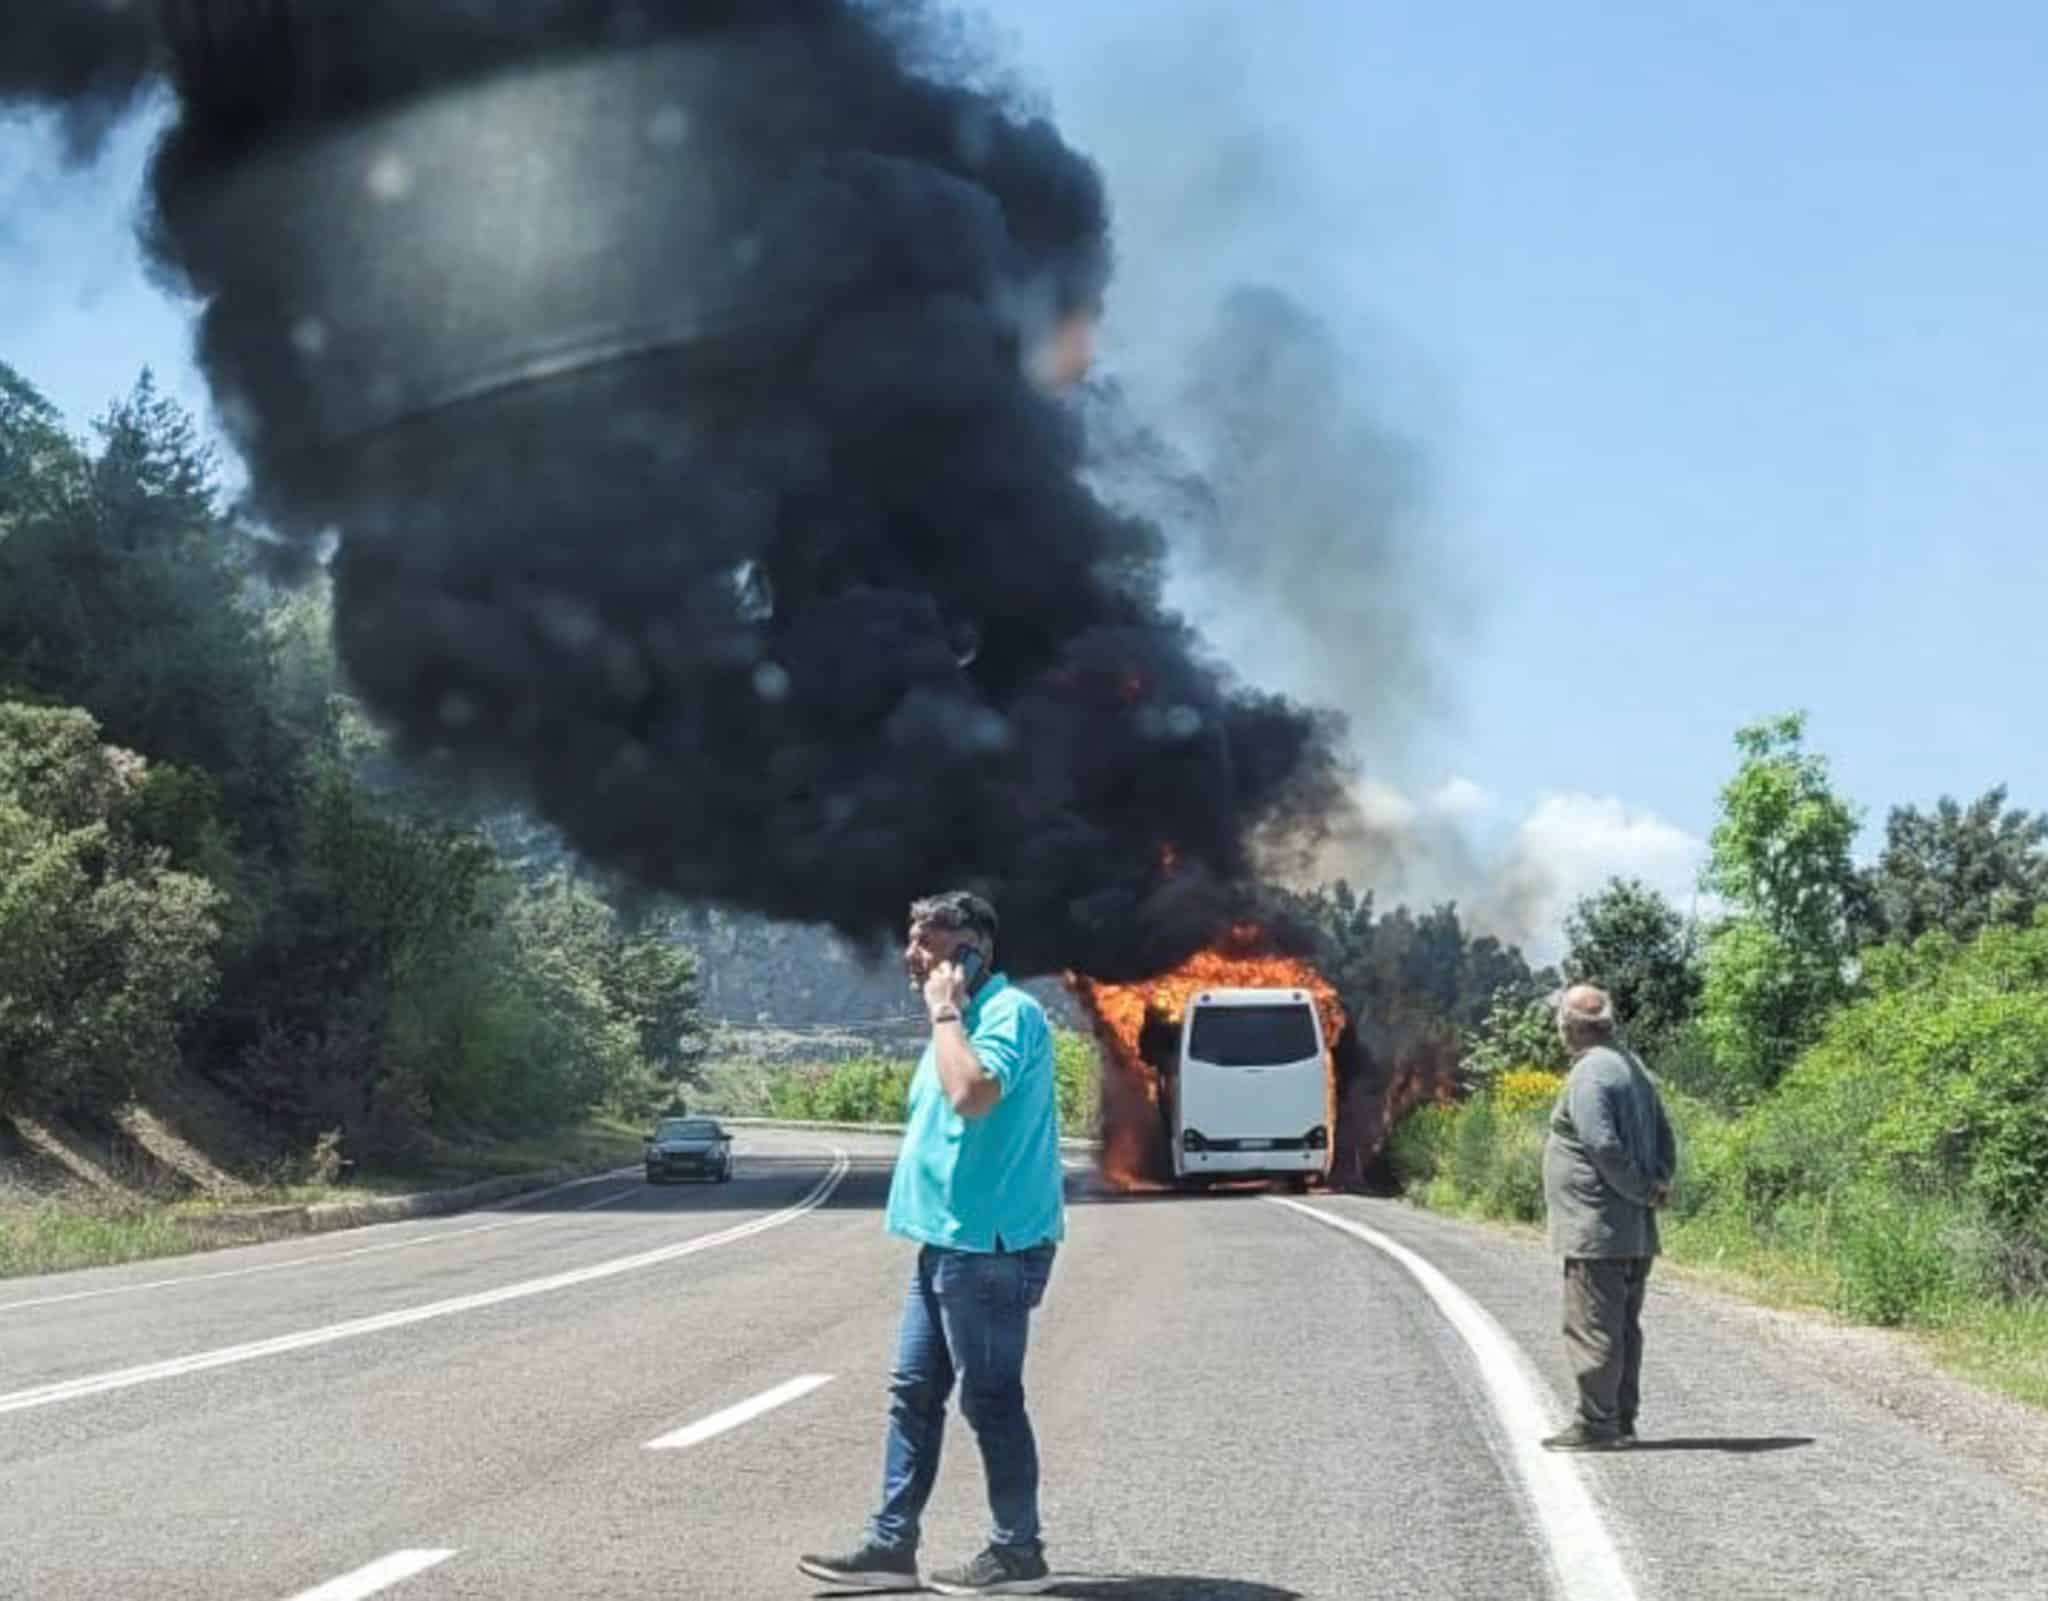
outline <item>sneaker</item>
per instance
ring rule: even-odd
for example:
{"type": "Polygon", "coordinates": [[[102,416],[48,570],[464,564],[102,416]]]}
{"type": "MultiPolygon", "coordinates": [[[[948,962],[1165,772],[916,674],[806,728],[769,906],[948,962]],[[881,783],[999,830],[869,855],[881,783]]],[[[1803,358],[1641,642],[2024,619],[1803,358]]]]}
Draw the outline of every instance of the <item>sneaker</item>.
{"type": "Polygon", "coordinates": [[[1546,1450],[1571,1452],[1592,1452],[1625,1449],[1632,1439],[1619,1431],[1594,1428],[1580,1420],[1559,1433],[1541,1440],[1541,1444],[1546,1450]]]}
{"type": "Polygon", "coordinates": [[[920,1589],[915,1553],[864,1544],[859,1550],[842,1557],[806,1555],[799,1559],[798,1567],[805,1575],[840,1588],[865,1591],[895,1591],[920,1589]]]}
{"type": "Polygon", "coordinates": [[[930,1587],[939,1594],[961,1596],[1036,1594],[1048,1588],[1054,1580],[1039,1548],[991,1545],[971,1562],[959,1568],[934,1572],[930,1578],[930,1587]]]}

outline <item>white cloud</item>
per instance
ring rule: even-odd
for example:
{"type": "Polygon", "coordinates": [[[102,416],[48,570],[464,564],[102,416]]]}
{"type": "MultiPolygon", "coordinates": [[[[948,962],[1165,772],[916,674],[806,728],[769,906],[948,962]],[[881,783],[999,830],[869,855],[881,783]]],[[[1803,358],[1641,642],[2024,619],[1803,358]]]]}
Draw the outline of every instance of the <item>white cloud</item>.
{"type": "Polygon", "coordinates": [[[1419,809],[1413,801],[1391,785],[1373,779],[1360,779],[1355,791],[1358,806],[1368,826],[1377,831],[1405,830],[1415,823],[1419,815],[1419,809]]]}
{"type": "Polygon", "coordinates": [[[1428,811],[1440,816],[1461,819],[1477,818],[1489,812],[1495,803],[1493,797],[1473,780],[1462,776],[1452,776],[1430,794],[1426,803],[1428,811]]]}
{"type": "Polygon", "coordinates": [[[1651,811],[1629,808],[1619,797],[1567,792],[1544,795],[1512,835],[1492,906],[1504,937],[1517,938],[1533,961],[1548,961],[1563,953],[1563,922],[1578,898],[1599,891],[1613,878],[1638,879],[1664,895],[1684,914],[1700,910],[1696,889],[1698,873],[1706,853],[1706,842],[1651,811]]]}
{"type": "Polygon", "coordinates": [[[1612,878],[1639,879],[1665,896],[1683,914],[1712,910],[1694,888],[1707,843],[1649,809],[1631,807],[1618,797],[1566,791],[1545,794],[1519,820],[1504,811],[1498,799],[1469,778],[1455,776],[1417,798],[1385,782],[1360,778],[1354,788],[1354,823],[1331,837],[1315,865],[1315,876],[1327,881],[1342,876],[1360,890],[1373,890],[1383,908],[1403,902],[1417,908],[1454,900],[1468,929],[1518,945],[1536,966],[1556,962],[1564,952],[1564,921],[1578,899],[1601,890],[1612,878]]]}

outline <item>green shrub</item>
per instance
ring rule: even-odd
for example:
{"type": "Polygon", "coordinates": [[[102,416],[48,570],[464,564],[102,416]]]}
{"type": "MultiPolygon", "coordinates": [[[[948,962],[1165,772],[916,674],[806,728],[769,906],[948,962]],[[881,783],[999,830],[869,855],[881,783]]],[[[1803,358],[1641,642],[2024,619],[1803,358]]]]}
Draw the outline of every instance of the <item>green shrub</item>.
{"type": "Polygon", "coordinates": [[[1675,1217],[1690,1218],[1729,1203],[1741,1193],[1735,1174],[1738,1123],[1713,1106],[1669,1086],[1663,1089],[1663,1100],[1678,1144],[1679,1162],[1673,1185],[1671,1211],[1675,1217]]]}
{"type": "Polygon", "coordinates": [[[904,1117],[913,1062],[865,1056],[825,1066],[791,1069],[774,1085],[773,1112],[776,1117],[798,1120],[864,1123],[900,1123],[904,1117]]]}
{"type": "Polygon", "coordinates": [[[1415,1191],[1433,1182],[1446,1167],[1460,1113],[1460,1107],[1438,1103],[1428,1103],[1412,1109],[1393,1129],[1388,1152],[1396,1180],[1404,1191],[1415,1191]]]}
{"type": "Polygon", "coordinates": [[[1101,1111],[1101,1062],[1099,1046],[1089,1035],[1063,1029],[1054,1029],[1054,1046],[1060,1129],[1064,1137],[1090,1139],[1099,1134],[1101,1111]]]}
{"type": "Polygon", "coordinates": [[[1491,1169],[1480,1195],[1480,1205],[1488,1216],[1526,1223],[1542,1222],[1545,1215],[1543,1153],[1547,1138],[1546,1117],[1526,1112],[1495,1120],[1491,1169]]]}
{"type": "Polygon", "coordinates": [[[1499,1115],[1487,1100],[1482,1097],[1467,1101],[1461,1106],[1452,1129],[1443,1176],[1449,1179],[1457,1192],[1469,1202],[1483,1194],[1489,1186],[1496,1160],[1496,1137],[1500,1121],[1499,1115]]]}
{"type": "MultiPolygon", "coordinates": [[[[770,1115],[793,1120],[898,1124],[904,1120],[915,1062],[871,1056],[786,1069],[774,1082],[768,1096],[770,1115]]],[[[1054,1059],[1061,1134],[1079,1138],[1093,1137],[1100,1124],[1100,1061],[1097,1047],[1090,1037],[1067,1030],[1054,1030],[1054,1059]]]]}
{"type": "Polygon", "coordinates": [[[2004,1225],[2017,1226],[2031,1216],[2048,1187],[2048,914],[2026,929],[1993,928],[1965,947],[1932,935],[1908,951],[1880,952],[1867,964],[1866,997],[1836,1012],[1820,1039],[1755,1115],[1743,1159],[1746,1186],[1761,1201],[1792,1193],[1833,1193],[1865,1179],[1907,1185],[1916,1193],[1968,1195],[2004,1225]]]}
{"type": "Polygon", "coordinates": [[[1858,1190],[1844,1200],[1834,1252],[1839,1270],[1841,1310],[1860,1321],[1886,1326],[1936,1322],[1969,1290],[1967,1256],[1958,1249],[1960,1214],[1951,1206],[1913,1199],[1872,1186],[1858,1190]]]}

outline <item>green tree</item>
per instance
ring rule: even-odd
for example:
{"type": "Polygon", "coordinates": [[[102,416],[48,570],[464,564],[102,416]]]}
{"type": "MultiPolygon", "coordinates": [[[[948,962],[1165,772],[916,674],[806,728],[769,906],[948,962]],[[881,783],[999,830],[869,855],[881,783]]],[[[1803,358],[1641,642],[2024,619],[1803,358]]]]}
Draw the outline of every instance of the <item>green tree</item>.
{"type": "Polygon", "coordinates": [[[1656,891],[1639,881],[1616,878],[1597,894],[1580,898],[1567,919],[1564,973],[1567,981],[1597,983],[1613,996],[1626,1036],[1645,1050],[1669,1039],[1692,1017],[1702,986],[1692,929],[1683,915],[1656,891]]]}
{"type": "Polygon", "coordinates": [[[70,1106],[123,1099],[148,1087],[176,1063],[180,1024],[208,997],[216,976],[212,956],[220,894],[202,879],[170,869],[164,852],[144,846],[129,827],[130,811],[145,781],[145,764],[132,753],[101,745],[94,721],[82,711],[0,703],[0,1099],[70,1106]]]}
{"type": "Polygon", "coordinates": [[[39,526],[65,517],[89,496],[90,472],[84,455],[64,430],[55,408],[13,369],[0,362],[0,543],[24,527],[39,526]]]}
{"type": "Polygon", "coordinates": [[[240,832],[273,844],[287,827],[292,762],[272,709],[270,648],[257,610],[248,603],[246,547],[218,518],[211,456],[185,412],[157,390],[149,373],[95,424],[100,449],[89,457],[60,440],[46,406],[10,371],[0,368],[0,515],[14,524],[0,547],[0,681],[51,703],[82,706],[96,718],[109,740],[149,758],[204,771],[220,785],[226,813],[240,832]]]}
{"type": "Polygon", "coordinates": [[[2038,908],[2048,904],[2048,816],[2007,806],[2007,789],[2001,784],[1964,807],[1944,796],[1930,814],[1910,806],[1893,808],[1887,821],[1886,845],[1877,862],[1859,876],[1852,912],[1859,944],[1909,942],[1937,929],[1965,941],[1992,925],[2028,926],[2038,908]]]}
{"type": "Polygon", "coordinates": [[[98,421],[90,444],[69,437],[51,406],[13,371],[0,366],[0,697],[83,708],[31,729],[0,767],[0,1070],[5,1090],[63,1095],[93,1111],[186,1058],[273,1122],[304,1136],[339,1129],[357,1157],[402,1155],[433,1129],[525,1130],[579,1117],[600,1101],[637,1108],[674,1093],[698,1052],[694,957],[653,925],[629,930],[589,886],[541,883],[512,870],[484,833],[473,796],[397,760],[349,696],[336,665],[324,574],[286,593],[265,585],[252,541],[220,514],[212,458],[193,423],[148,377],[98,421]]]}
{"type": "Polygon", "coordinates": [[[1345,881],[1288,900],[1290,918],[1313,932],[1317,964],[1356,1015],[1426,1019],[1444,1027],[1475,1031],[1487,1018],[1495,996],[1504,989],[1531,984],[1533,975],[1520,951],[1489,936],[1473,937],[1466,931],[1454,903],[1440,903],[1418,917],[1403,905],[1381,915],[1370,892],[1360,895],[1345,881]]]}
{"type": "Polygon", "coordinates": [[[1858,826],[1857,811],[1834,792],[1826,760],[1804,748],[1805,717],[1797,712],[1743,727],[1735,736],[1741,765],[1724,789],[1701,886],[1721,899],[1729,914],[1709,932],[1701,1010],[1702,1027],[1716,1068],[1729,1082],[1759,1091],[1774,1083],[1797,1053],[1815,1038],[1828,1011],[1846,997],[1853,942],[1848,918],[1855,880],[1849,852],[1858,826]]]}
{"type": "Polygon", "coordinates": [[[1520,1069],[1565,1070],[1570,1065],[1557,1030],[1550,993],[1533,982],[1506,985],[1495,993],[1485,1019],[1466,1035],[1467,1046],[1460,1065],[1465,1088],[1471,1089],[1501,1073],[1520,1069]]]}
{"type": "Polygon", "coordinates": [[[652,1098],[642,1108],[620,1107],[621,1111],[659,1110],[693,1083],[708,1040],[701,1015],[697,962],[694,952],[678,941],[668,921],[659,920],[633,933],[619,929],[608,944],[602,972],[611,1012],[631,1027],[639,1057],[652,1079],[652,1098]]]}

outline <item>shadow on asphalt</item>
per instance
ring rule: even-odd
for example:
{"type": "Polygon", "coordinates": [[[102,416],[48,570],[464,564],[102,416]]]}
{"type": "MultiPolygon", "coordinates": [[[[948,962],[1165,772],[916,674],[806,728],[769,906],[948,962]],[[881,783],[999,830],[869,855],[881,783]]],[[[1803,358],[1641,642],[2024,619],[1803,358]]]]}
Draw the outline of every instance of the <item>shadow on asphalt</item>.
{"type": "Polygon", "coordinates": [[[1663,1439],[1640,1439],[1622,1455],[1632,1455],[1647,1452],[1709,1451],[1730,1454],[1757,1454],[1795,1449],[1815,1444],[1814,1437],[1797,1436],[1776,1437],[1687,1437],[1663,1439]]]}
{"type": "Polygon", "coordinates": [[[1062,1575],[1042,1594],[1055,1597],[1084,1598],[1088,1601],[1301,1601],[1301,1592],[1261,1583],[1196,1576],[1134,1575],[1062,1575]]]}
{"type": "MultiPolygon", "coordinates": [[[[1036,1594],[1079,1601],[1303,1601],[1302,1592],[1266,1584],[1227,1579],[1181,1575],[1111,1575],[1060,1574],[1036,1594]]],[[[864,1592],[868,1594],[901,1595],[925,1593],[921,1590],[907,1589],[864,1592]]],[[[846,1590],[821,1589],[814,1593],[821,1598],[847,1596],[846,1590]]]]}

